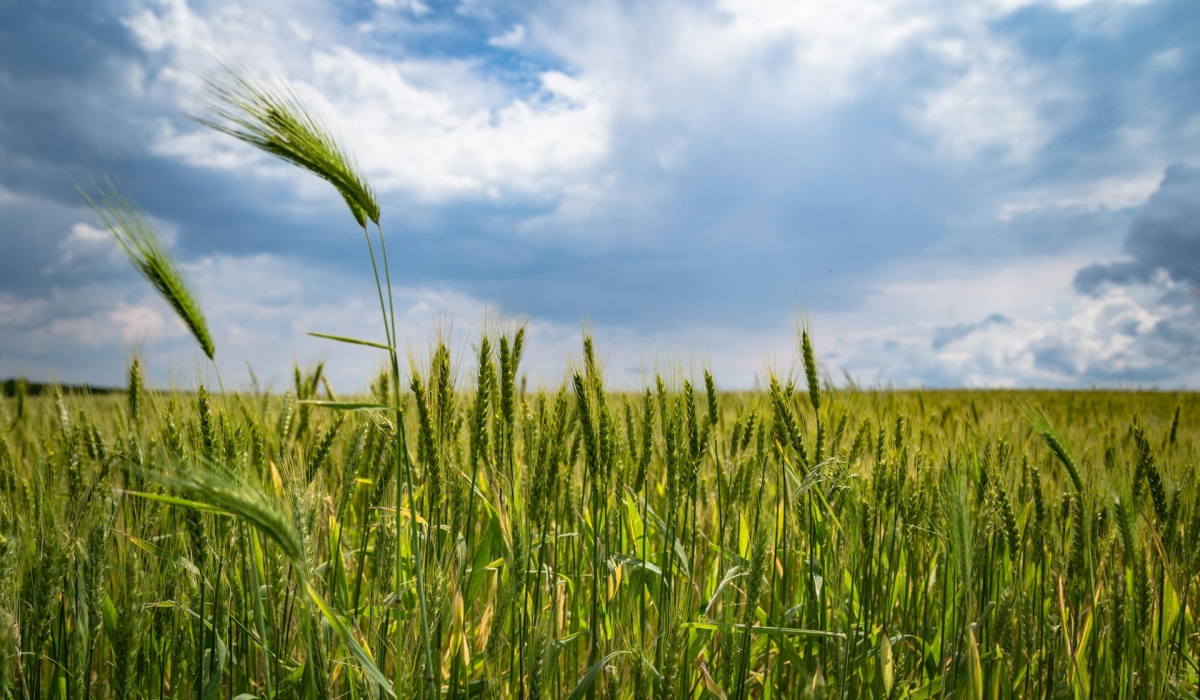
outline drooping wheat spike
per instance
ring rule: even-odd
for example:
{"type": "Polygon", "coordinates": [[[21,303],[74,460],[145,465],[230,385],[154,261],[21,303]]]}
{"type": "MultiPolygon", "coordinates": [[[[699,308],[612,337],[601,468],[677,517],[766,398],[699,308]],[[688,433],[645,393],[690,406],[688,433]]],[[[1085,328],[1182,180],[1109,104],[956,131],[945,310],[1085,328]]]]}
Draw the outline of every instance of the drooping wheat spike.
{"type": "Polygon", "coordinates": [[[1180,421],[1181,411],[1181,406],[1177,404],[1169,433],[1168,443],[1171,445],[1175,445],[1177,440],[1177,435],[1180,421]]]}
{"type": "Polygon", "coordinates": [[[243,480],[203,468],[194,468],[174,475],[158,474],[157,479],[180,496],[194,502],[205,505],[219,512],[235,516],[253,525],[280,548],[281,553],[294,562],[301,562],[304,555],[301,535],[296,530],[299,515],[290,519],[275,501],[243,480]]]}
{"type": "Polygon", "coordinates": [[[137,270],[175,311],[190,331],[208,358],[214,360],[215,348],[206,321],[193,289],[149,224],[130,198],[123,194],[109,180],[102,183],[94,183],[92,194],[80,189],[81,194],[94,213],[99,223],[112,237],[121,251],[137,270]]]}
{"type": "Polygon", "coordinates": [[[380,208],[373,190],[348,151],[339,143],[316,110],[297,95],[293,88],[280,80],[260,75],[246,68],[224,66],[206,77],[206,90],[201,102],[203,113],[191,116],[197,123],[229,135],[308,171],[332,184],[342,196],[358,224],[364,228],[368,221],[379,224],[380,208]]]}
{"type": "Polygon", "coordinates": [[[1045,416],[1030,409],[1027,414],[1034,428],[1048,447],[1065,469],[1076,493],[1082,496],[1084,489],[1081,473],[1074,459],[1068,451],[1062,438],[1050,422],[1045,416]]]}

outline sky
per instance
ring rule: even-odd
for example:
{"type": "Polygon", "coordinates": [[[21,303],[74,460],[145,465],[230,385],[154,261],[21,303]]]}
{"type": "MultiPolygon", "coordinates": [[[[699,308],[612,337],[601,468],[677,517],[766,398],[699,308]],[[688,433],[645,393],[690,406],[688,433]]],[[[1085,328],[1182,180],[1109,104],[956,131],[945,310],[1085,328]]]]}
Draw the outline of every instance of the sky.
{"type": "Polygon", "coordinates": [[[192,122],[204,75],[221,61],[242,63],[287,80],[331,124],[378,192],[391,256],[401,342],[418,363],[437,337],[447,340],[466,377],[478,333],[527,326],[526,371],[536,383],[555,384],[579,350],[584,330],[593,334],[610,384],[638,388],[655,369],[711,367],[721,387],[752,388],[769,372],[795,371],[798,325],[810,324],[819,360],[830,379],[870,386],[1200,387],[1200,207],[1200,4],[1193,0],[636,0],[552,0],[509,3],[451,0],[0,0],[0,376],[120,385],[130,356],[138,353],[155,385],[184,384],[215,373],[179,321],[119,254],[81,200],[76,184],[111,176],[147,214],[197,290],[214,336],[221,380],[286,387],[293,365],[321,361],[339,388],[362,388],[382,364],[377,354],[304,336],[305,329],[382,340],[369,259],[353,220],[328,184],[192,122]]]}

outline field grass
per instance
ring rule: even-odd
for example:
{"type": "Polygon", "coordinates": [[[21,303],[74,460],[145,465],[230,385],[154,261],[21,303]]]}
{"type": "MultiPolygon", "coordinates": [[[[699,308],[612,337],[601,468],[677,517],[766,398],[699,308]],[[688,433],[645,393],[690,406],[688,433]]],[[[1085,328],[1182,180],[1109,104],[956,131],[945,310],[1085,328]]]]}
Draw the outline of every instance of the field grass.
{"type": "Polygon", "coordinates": [[[367,408],[389,397],[390,372],[382,374],[360,410],[328,410],[318,402],[351,403],[326,393],[319,371],[299,372],[288,395],[144,392],[136,381],[127,395],[12,397],[0,405],[0,696],[25,698],[413,697],[565,698],[1018,697],[1130,698],[1192,696],[1197,692],[1200,490],[1195,487],[1197,395],[1173,393],[805,390],[782,378],[760,393],[722,394],[672,373],[643,394],[608,393],[590,354],[572,380],[549,392],[521,391],[521,336],[488,342],[459,368],[441,346],[428,365],[413,369],[401,399],[408,443],[398,443],[391,412],[367,408]],[[414,487],[410,498],[393,452],[399,444],[414,487]]]}
{"type": "MultiPolygon", "coordinates": [[[[228,68],[210,79],[198,121],[322,178],[338,191],[364,236],[380,307],[383,341],[317,336],[376,349],[386,367],[364,396],[335,397],[320,368],[300,370],[289,393],[147,392],[135,359],[126,392],[96,397],[9,383],[0,406],[0,698],[193,698],[200,700],[267,698],[629,698],[1131,698],[1194,697],[1198,693],[1200,528],[1195,394],[1091,392],[896,392],[824,387],[807,328],[799,333],[797,375],[773,377],[760,393],[719,393],[712,375],[667,371],[648,379],[644,393],[611,393],[588,338],[570,376],[547,391],[527,391],[521,368],[523,331],[482,334],[470,358],[455,358],[439,343],[424,361],[402,366],[387,250],[378,200],[346,150],[285,84],[228,68]]],[[[106,179],[83,194],[132,265],[177,313],[209,360],[221,357],[191,286],[135,204],[106,179]]]]}

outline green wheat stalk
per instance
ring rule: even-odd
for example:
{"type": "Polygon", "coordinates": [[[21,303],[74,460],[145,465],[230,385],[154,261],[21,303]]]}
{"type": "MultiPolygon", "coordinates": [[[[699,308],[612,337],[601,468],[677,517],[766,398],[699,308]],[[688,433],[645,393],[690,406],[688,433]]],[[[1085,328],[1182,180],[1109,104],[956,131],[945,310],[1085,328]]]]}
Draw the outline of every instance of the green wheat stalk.
{"type": "Polygon", "coordinates": [[[200,305],[190,284],[135,204],[109,180],[102,182],[93,182],[93,192],[79,191],[96,216],[98,223],[110,234],[120,250],[135,268],[176,312],[195,338],[208,358],[214,360],[215,347],[200,305]]]}
{"type": "Polygon", "coordinates": [[[190,117],[198,123],[231,136],[304,169],[331,183],[343,197],[361,227],[369,221],[379,224],[380,208],[374,192],[349,153],[333,135],[321,116],[298,96],[292,88],[280,80],[258,75],[249,69],[224,66],[205,78],[205,91],[200,100],[203,112],[190,117]]]}
{"type": "MultiPolygon", "coordinates": [[[[435,654],[431,638],[424,568],[424,549],[420,541],[412,463],[407,446],[406,426],[401,403],[401,377],[397,350],[394,302],[385,241],[380,222],[380,208],[372,188],[351,157],[317,113],[280,80],[257,75],[248,69],[224,66],[206,79],[206,92],[200,101],[205,113],[191,117],[197,122],[238,139],[306,170],[332,184],[342,196],[365,235],[380,305],[390,363],[392,394],[389,398],[396,425],[393,454],[396,477],[395,527],[400,528],[402,495],[414,512],[409,519],[409,543],[413,555],[426,680],[430,692],[438,694],[440,654],[435,654]],[[368,220],[376,225],[383,270],[382,279],[367,224],[368,220]]],[[[394,583],[398,590],[402,585],[401,558],[397,555],[394,583]]],[[[350,339],[357,344],[379,345],[350,339]]]]}

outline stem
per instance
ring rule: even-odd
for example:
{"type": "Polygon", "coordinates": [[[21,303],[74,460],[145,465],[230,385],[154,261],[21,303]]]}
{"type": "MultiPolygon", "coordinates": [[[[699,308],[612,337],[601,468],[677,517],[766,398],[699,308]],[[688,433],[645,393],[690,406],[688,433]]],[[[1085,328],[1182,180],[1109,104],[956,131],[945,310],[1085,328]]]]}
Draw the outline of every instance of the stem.
{"type": "MultiPolygon", "coordinates": [[[[412,477],[412,466],[407,449],[406,431],[401,401],[400,376],[395,331],[394,302],[384,236],[381,226],[375,222],[380,243],[387,290],[387,303],[385,309],[383,289],[380,280],[369,235],[364,225],[364,230],[371,256],[381,307],[386,336],[390,345],[389,356],[391,365],[394,414],[396,425],[394,458],[397,480],[396,507],[395,516],[397,533],[401,527],[401,489],[405,489],[410,511],[410,547],[414,556],[419,612],[419,621],[426,662],[426,678],[433,695],[437,695],[438,670],[430,641],[423,560],[423,553],[419,543],[419,535],[412,477]]],[[[400,590],[402,580],[401,571],[401,540],[397,538],[397,551],[394,580],[396,592],[400,590]]],[[[397,626],[396,649],[402,648],[401,627],[397,626]]]]}

